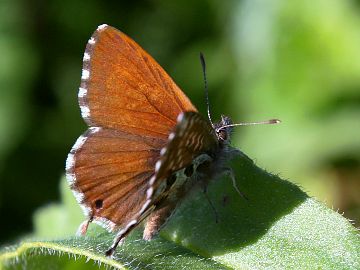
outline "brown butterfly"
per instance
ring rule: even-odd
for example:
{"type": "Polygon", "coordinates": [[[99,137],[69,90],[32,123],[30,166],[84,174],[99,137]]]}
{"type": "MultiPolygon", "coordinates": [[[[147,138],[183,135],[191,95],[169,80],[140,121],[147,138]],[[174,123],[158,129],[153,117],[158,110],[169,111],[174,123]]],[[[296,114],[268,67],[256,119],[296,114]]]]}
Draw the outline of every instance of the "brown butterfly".
{"type": "MultiPolygon", "coordinates": [[[[219,123],[215,124],[200,115],[192,103],[155,60],[130,38],[116,29],[107,25],[100,25],[89,40],[84,54],[81,81],[78,96],[82,116],[89,128],[76,142],[69,153],[66,163],[66,172],[69,185],[87,217],[78,230],[85,235],[89,223],[93,221],[103,226],[110,231],[117,231],[114,243],[105,255],[112,255],[119,243],[141,222],[147,218],[143,238],[149,240],[155,235],[182,199],[197,181],[206,184],[216,173],[225,171],[221,162],[231,150],[229,145],[230,133],[233,126],[242,124],[231,124],[230,118],[223,116],[219,123]]],[[[279,120],[270,120],[265,123],[277,123],[279,120]]],[[[202,56],[202,62],[205,76],[205,63],[202,56]]]]}

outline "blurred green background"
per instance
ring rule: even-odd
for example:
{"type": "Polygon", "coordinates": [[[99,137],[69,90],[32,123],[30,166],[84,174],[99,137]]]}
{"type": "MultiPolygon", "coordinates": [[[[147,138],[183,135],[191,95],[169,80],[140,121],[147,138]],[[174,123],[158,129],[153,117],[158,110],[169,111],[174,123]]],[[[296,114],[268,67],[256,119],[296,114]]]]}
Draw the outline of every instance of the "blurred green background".
{"type": "Polygon", "coordinates": [[[279,118],[284,122],[276,126],[237,127],[233,137],[233,145],[241,149],[262,167],[300,185],[306,192],[342,212],[359,226],[360,216],[360,0],[304,0],[300,1],[268,0],[217,1],[213,0],[187,1],[174,0],[132,1],[54,1],[0,0],[0,201],[1,217],[0,244],[11,241],[32,230],[32,214],[40,207],[60,200],[59,181],[64,172],[64,165],[67,154],[76,139],[86,128],[81,118],[77,100],[77,91],[80,81],[83,52],[87,41],[98,25],[104,23],[114,26],[131,36],[162,65],[201,111],[205,112],[203,82],[199,58],[200,50],[206,55],[213,118],[219,118],[220,114],[230,115],[235,122],[279,118]]]}

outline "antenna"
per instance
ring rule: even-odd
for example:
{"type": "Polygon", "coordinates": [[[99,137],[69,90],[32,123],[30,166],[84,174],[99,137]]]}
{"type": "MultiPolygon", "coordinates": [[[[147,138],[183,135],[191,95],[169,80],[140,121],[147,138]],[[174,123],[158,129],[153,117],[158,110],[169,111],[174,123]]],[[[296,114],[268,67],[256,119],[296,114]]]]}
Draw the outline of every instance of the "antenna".
{"type": "Polygon", "coordinates": [[[228,127],[243,126],[249,125],[253,125],[270,124],[276,124],[281,123],[281,120],[277,119],[269,119],[271,120],[257,122],[241,123],[231,124],[222,126],[216,129],[216,132],[220,132],[219,131],[228,127]]]}
{"type": "Polygon", "coordinates": [[[206,65],[204,56],[200,51],[200,58],[203,74],[204,79],[205,93],[206,100],[207,106],[207,110],[208,118],[213,128],[214,128],[214,125],[211,118],[210,109],[209,99],[208,90],[207,80],[206,71],[206,65]]]}

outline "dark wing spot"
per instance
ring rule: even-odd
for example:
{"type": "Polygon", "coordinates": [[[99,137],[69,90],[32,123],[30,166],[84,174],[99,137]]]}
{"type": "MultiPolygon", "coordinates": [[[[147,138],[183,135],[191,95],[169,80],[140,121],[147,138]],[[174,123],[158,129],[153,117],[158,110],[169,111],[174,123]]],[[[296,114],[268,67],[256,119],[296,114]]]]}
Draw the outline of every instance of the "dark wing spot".
{"type": "Polygon", "coordinates": [[[99,199],[95,201],[95,208],[98,209],[102,208],[103,204],[103,200],[99,199]]]}
{"type": "Polygon", "coordinates": [[[169,190],[172,185],[173,185],[176,180],[176,174],[173,174],[167,178],[166,181],[166,190],[169,190]]]}
{"type": "Polygon", "coordinates": [[[187,177],[191,177],[193,175],[194,171],[194,168],[192,163],[190,166],[186,167],[186,168],[184,172],[184,173],[187,177]]]}

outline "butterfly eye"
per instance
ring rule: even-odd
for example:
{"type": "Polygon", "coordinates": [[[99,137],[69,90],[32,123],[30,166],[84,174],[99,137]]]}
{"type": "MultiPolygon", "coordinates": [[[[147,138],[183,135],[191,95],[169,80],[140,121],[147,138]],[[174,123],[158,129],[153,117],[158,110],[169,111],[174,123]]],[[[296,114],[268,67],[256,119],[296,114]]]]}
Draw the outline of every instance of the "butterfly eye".
{"type": "Polygon", "coordinates": [[[223,115],[221,115],[221,125],[223,126],[232,124],[232,121],[230,117],[223,115]]]}

